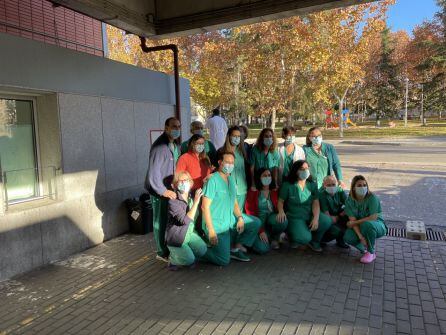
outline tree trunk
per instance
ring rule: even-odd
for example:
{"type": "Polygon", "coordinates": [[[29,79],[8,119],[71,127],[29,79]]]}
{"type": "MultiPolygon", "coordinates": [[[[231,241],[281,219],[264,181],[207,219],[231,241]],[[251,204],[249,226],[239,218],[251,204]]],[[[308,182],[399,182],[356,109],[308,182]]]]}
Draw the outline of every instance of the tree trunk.
{"type": "Polygon", "coordinates": [[[271,119],[270,127],[274,130],[275,130],[276,118],[276,110],[274,107],[272,110],[270,121],[271,119]]]}

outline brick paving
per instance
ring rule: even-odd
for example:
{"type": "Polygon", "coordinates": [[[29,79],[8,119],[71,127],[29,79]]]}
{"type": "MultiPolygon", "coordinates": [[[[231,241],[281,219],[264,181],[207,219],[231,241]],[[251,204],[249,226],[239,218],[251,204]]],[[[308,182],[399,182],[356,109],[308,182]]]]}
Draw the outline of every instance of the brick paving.
{"type": "Polygon", "coordinates": [[[23,275],[0,284],[0,334],[228,334],[403,334],[446,334],[446,243],[414,241],[386,237],[379,240],[377,248],[378,258],[374,264],[364,265],[358,262],[358,253],[353,249],[345,251],[329,245],[322,255],[310,252],[286,249],[263,256],[254,256],[251,263],[233,263],[225,268],[202,264],[195,269],[182,270],[174,273],[167,271],[164,263],[154,260],[153,243],[149,236],[125,235],[65,260],[23,275]]]}

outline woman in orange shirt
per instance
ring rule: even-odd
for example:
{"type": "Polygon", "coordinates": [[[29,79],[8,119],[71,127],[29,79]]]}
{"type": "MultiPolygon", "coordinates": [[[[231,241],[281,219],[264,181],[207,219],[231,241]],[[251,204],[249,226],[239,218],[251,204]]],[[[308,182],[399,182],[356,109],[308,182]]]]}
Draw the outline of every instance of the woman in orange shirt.
{"type": "Polygon", "coordinates": [[[204,150],[205,146],[205,139],[202,135],[196,134],[191,137],[189,141],[188,150],[185,154],[181,155],[178,160],[176,168],[176,172],[187,171],[191,176],[193,180],[193,187],[192,191],[203,187],[203,184],[206,177],[212,172],[213,168],[209,158],[204,150]]]}

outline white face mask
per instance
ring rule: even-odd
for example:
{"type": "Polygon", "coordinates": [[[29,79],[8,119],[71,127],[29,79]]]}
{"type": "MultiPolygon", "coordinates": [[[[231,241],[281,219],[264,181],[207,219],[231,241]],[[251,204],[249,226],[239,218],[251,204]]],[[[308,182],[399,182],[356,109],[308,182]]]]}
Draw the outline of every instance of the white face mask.
{"type": "Polygon", "coordinates": [[[325,187],[325,188],[328,194],[333,195],[337,192],[338,187],[336,186],[329,186],[325,187]]]}
{"type": "Polygon", "coordinates": [[[366,186],[356,186],[355,188],[355,192],[357,196],[361,197],[365,197],[367,195],[368,191],[368,187],[366,186]]]}
{"type": "Polygon", "coordinates": [[[191,186],[189,182],[187,181],[183,182],[178,183],[178,187],[177,185],[178,190],[182,193],[189,193],[191,186]]]}

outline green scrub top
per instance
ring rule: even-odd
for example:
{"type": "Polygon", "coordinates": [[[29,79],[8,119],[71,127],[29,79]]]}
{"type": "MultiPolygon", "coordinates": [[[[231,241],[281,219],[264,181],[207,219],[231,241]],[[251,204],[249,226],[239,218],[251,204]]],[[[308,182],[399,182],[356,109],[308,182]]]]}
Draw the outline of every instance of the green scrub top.
{"type": "Polygon", "coordinates": [[[236,189],[237,195],[241,195],[246,194],[248,189],[246,175],[245,164],[245,160],[243,154],[242,154],[237,150],[235,150],[235,156],[234,169],[231,175],[234,179],[236,185],[236,189]]]}
{"type": "Polygon", "coordinates": [[[319,193],[319,197],[321,212],[329,212],[331,216],[339,215],[344,209],[347,197],[346,193],[338,186],[338,190],[332,197],[323,187],[319,193]]]}
{"type": "Polygon", "coordinates": [[[323,179],[327,176],[329,171],[328,166],[329,166],[327,157],[322,154],[323,153],[319,154],[312,148],[306,152],[306,159],[309,165],[311,175],[314,181],[316,181],[319,189],[323,186],[323,179]]]}
{"type": "Polygon", "coordinates": [[[173,155],[174,161],[174,166],[176,166],[178,159],[180,156],[180,152],[177,145],[173,143],[169,143],[169,148],[173,155]]]}
{"type": "Polygon", "coordinates": [[[278,168],[280,165],[280,156],[277,150],[270,152],[269,150],[266,156],[264,152],[259,150],[257,146],[254,146],[251,151],[250,164],[253,165],[255,170],[259,170],[261,168],[265,168],[269,169],[278,168]]]}
{"type": "Polygon", "coordinates": [[[312,217],[312,204],[314,200],[318,199],[318,190],[316,182],[309,182],[307,181],[303,190],[300,187],[297,183],[293,184],[286,182],[282,184],[279,194],[279,198],[284,201],[287,209],[287,216],[293,219],[299,219],[307,221],[312,217]]]}
{"type": "Polygon", "coordinates": [[[258,200],[258,205],[259,217],[270,214],[271,213],[274,211],[272,202],[270,198],[270,193],[267,198],[265,198],[263,192],[260,191],[259,193],[258,200]]]}
{"type": "Polygon", "coordinates": [[[369,216],[374,214],[378,214],[378,219],[383,220],[382,210],[379,198],[375,194],[371,194],[359,202],[358,201],[349,196],[346,201],[345,209],[345,213],[350,217],[354,217],[358,220],[369,216]]]}
{"type": "Polygon", "coordinates": [[[287,177],[290,171],[293,164],[294,155],[295,147],[289,156],[287,153],[286,146],[284,149],[284,163],[282,175],[282,178],[287,177]]]}
{"type": "MultiPolygon", "coordinates": [[[[228,183],[222,178],[219,172],[214,172],[205,185],[203,191],[203,196],[208,198],[212,201],[210,207],[211,216],[214,229],[217,234],[229,231],[230,226],[234,220],[234,214],[233,214],[236,197],[236,186],[232,176],[228,176],[228,183]]],[[[203,229],[207,230],[204,215],[203,216],[202,223],[203,229]]]]}

